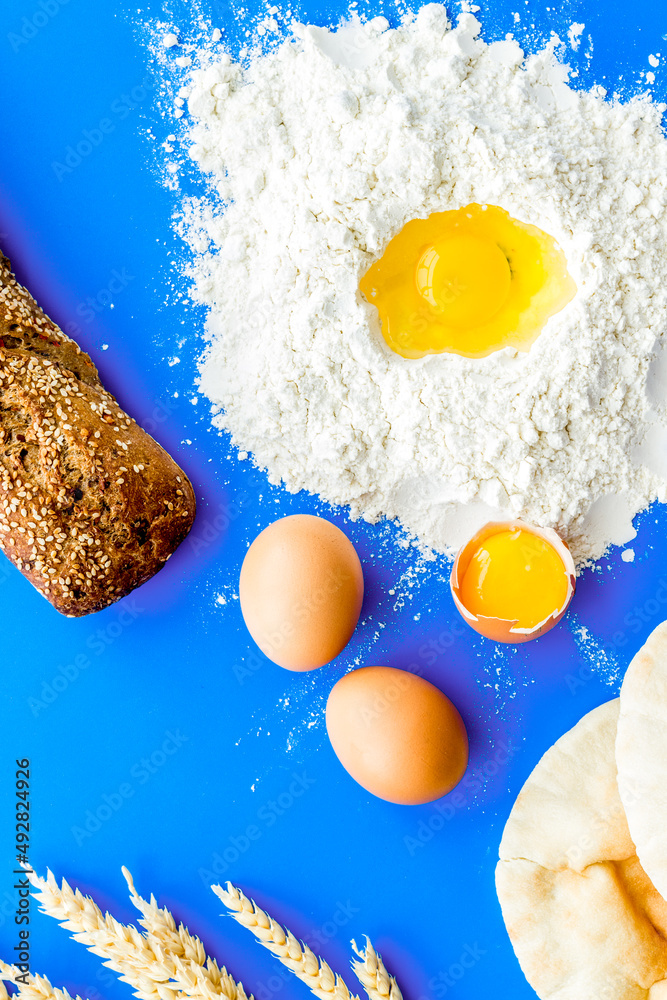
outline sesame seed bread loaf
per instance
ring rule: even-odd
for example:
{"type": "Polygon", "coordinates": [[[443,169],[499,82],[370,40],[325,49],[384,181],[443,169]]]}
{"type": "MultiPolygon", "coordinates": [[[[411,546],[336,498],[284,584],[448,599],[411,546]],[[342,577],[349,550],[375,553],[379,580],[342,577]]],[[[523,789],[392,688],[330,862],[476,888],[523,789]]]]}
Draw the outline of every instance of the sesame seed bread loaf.
{"type": "Polygon", "coordinates": [[[8,260],[0,253],[0,546],[17,567],[60,613],[74,617],[98,611],[117,601],[156,573],[190,531],[195,513],[195,499],[190,481],[165,451],[120,408],[114,398],[103,388],[92,360],[46,316],[12,274],[8,260]]]}

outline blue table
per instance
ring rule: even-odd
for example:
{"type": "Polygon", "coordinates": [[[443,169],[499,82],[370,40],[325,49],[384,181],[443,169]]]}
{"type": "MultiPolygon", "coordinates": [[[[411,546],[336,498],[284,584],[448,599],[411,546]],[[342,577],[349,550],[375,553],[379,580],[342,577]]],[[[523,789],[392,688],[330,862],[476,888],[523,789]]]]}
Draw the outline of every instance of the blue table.
{"type": "MultiPolygon", "coordinates": [[[[139,18],[123,0],[12,0],[0,10],[0,244],[44,308],[89,351],[118,400],[181,462],[195,485],[200,509],[192,534],[160,575],[113,608],[83,621],[61,619],[7,562],[0,565],[0,591],[4,610],[2,690],[4,748],[0,784],[0,955],[9,960],[16,942],[14,875],[14,760],[31,759],[31,862],[42,874],[48,865],[125,920],[134,919],[119,867],[126,864],[144,896],[153,891],[259,999],[303,997],[307,992],[222,911],[208,884],[231,878],[322,954],[337,971],[346,972],[350,938],[368,933],[402,983],[406,998],[531,997],[502,924],[492,879],[499,840],[513,800],[540,755],[587,711],[617,693],[626,664],[652,628],[667,614],[665,511],[657,505],[636,519],[635,562],[622,563],[618,549],[582,575],[568,618],[542,640],[522,647],[498,647],[461,627],[448,590],[446,560],[426,563],[396,545],[393,525],[354,523],[306,495],[289,496],[235,458],[226,438],[211,431],[207,404],[194,389],[204,316],[188,304],[179,268],[185,253],[169,224],[177,197],[160,186],[153,134],[161,141],[173,127],[156,112],[156,87],[139,18]],[[330,686],[354,663],[418,668],[454,700],[465,718],[471,741],[471,765],[461,798],[423,807],[399,807],[371,798],[344,773],[328,744],[323,713],[330,686]],[[349,534],[362,558],[368,588],[361,623],[350,646],[332,666],[304,676],[287,673],[258,655],[244,628],[236,595],[239,568],[247,545],[266,524],[294,511],[329,516],[349,534]],[[92,149],[77,161],[67,151],[86,137],[92,149]]],[[[481,17],[488,40],[512,31],[531,50],[577,21],[586,23],[581,49],[568,57],[578,70],[576,85],[602,84],[627,95],[644,90],[649,54],[667,47],[667,14],[660,0],[604,3],[482,2],[481,17]]],[[[90,1000],[130,996],[129,988],[33,907],[31,930],[32,969],[90,1000]]],[[[238,47],[239,30],[260,8],[253,0],[235,15],[218,0],[201,0],[201,7],[238,47]]],[[[187,35],[188,3],[174,0],[167,16],[160,0],[145,0],[142,17],[163,17],[187,35]]],[[[296,4],[299,16],[326,25],[342,16],[343,3],[296,4]]],[[[392,6],[379,0],[359,7],[395,19],[392,6]]],[[[657,69],[656,95],[666,96],[664,71],[657,69]]]]}

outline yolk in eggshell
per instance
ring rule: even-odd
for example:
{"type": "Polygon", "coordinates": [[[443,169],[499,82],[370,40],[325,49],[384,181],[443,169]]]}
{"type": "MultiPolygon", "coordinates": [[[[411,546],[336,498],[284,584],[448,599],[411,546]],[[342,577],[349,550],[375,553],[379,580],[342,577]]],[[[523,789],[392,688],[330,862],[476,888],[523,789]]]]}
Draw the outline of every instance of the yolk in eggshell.
{"type": "Polygon", "coordinates": [[[521,529],[510,529],[501,531],[486,538],[472,554],[461,583],[460,594],[462,603],[474,615],[516,622],[519,628],[533,628],[561,610],[568,593],[568,574],[561,558],[547,541],[531,532],[521,529]]]}
{"type": "Polygon", "coordinates": [[[378,309],[384,338],[391,349],[406,358],[419,358],[431,353],[449,352],[479,358],[508,346],[527,351],[551,316],[563,309],[576,293],[576,285],[568,272],[566,258],[555,240],[537,227],[515,220],[504,210],[496,206],[472,204],[464,208],[430,215],[427,219],[412,220],[389,242],[382,257],[371,266],[359,283],[362,294],[378,309]]]}

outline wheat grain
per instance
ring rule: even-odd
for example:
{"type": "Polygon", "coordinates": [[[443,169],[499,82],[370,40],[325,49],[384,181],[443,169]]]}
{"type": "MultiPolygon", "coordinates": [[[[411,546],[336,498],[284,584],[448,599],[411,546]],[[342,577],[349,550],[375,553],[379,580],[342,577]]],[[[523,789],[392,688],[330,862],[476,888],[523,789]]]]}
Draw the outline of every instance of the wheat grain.
{"type": "Polygon", "coordinates": [[[64,879],[59,887],[51,871],[47,871],[47,878],[43,879],[35,873],[28,872],[28,878],[38,891],[34,894],[43,912],[53,917],[66,929],[70,931],[73,938],[87,947],[90,951],[106,960],[103,964],[119,974],[121,979],[135,988],[135,995],[143,1000],[176,1000],[172,990],[167,996],[157,987],[169,981],[167,971],[157,969],[157,956],[148,948],[136,927],[122,925],[108,913],[104,914],[90,897],[83,896],[78,889],[74,891],[64,879]]]}
{"type": "Polygon", "coordinates": [[[370,1000],[403,1000],[402,994],[394,976],[389,975],[381,959],[371,944],[370,939],[366,937],[366,948],[359,949],[353,940],[352,946],[356,954],[362,961],[351,960],[351,964],[355,974],[363,986],[370,1000]]]}
{"type": "Polygon", "coordinates": [[[127,882],[133,904],[142,915],[139,923],[144,927],[146,942],[154,948],[158,947],[168,954],[173,963],[174,969],[172,976],[174,986],[189,997],[202,996],[220,996],[235,1000],[249,1000],[242,985],[231,977],[224,966],[220,968],[215,960],[207,955],[200,939],[190,934],[189,930],[181,922],[177,927],[174,917],[168,909],[158,907],[153,894],[148,902],[138,894],[129,871],[123,866],[122,871],[127,882]]]}
{"type": "Polygon", "coordinates": [[[194,967],[179,956],[173,957],[155,935],[150,941],[133,925],[124,925],[108,913],[104,914],[92,899],[71,888],[64,879],[59,887],[52,873],[48,870],[46,880],[28,871],[28,878],[39,891],[34,894],[43,912],[53,917],[70,932],[73,938],[87,947],[89,951],[105,959],[103,964],[120,975],[120,979],[134,988],[134,995],[142,1000],[180,1000],[184,996],[205,1000],[242,1000],[237,992],[228,992],[222,979],[215,985],[210,977],[196,974],[194,967]]]}
{"type": "MultiPolygon", "coordinates": [[[[28,983],[23,982],[25,974],[15,966],[11,966],[0,959],[0,1000],[8,1000],[8,995],[3,982],[10,982],[18,986],[18,992],[15,996],[23,1000],[73,1000],[67,990],[53,987],[47,977],[27,973],[28,983]],[[18,975],[21,979],[17,980],[18,975]]],[[[76,1000],[82,1000],[77,994],[76,1000]]]]}
{"type": "MultiPolygon", "coordinates": [[[[139,922],[145,933],[132,924],[122,924],[107,912],[103,914],[93,899],[70,887],[64,879],[60,887],[49,869],[45,880],[28,868],[26,874],[37,891],[33,894],[43,912],[53,917],[91,952],[105,959],[103,964],[119,974],[120,979],[135,988],[134,995],[142,1000],[249,1000],[242,985],[207,955],[201,940],[190,933],[182,923],[178,925],[168,909],[159,907],[153,894],[148,902],[137,893],[129,870],[122,868],[133,903],[141,915],[139,922]]],[[[341,976],[333,972],[328,964],[233,885],[227,882],[227,887],[211,886],[238,922],[244,926],[321,1000],[359,1000],[348,988],[341,976]]],[[[352,967],[371,1000],[404,1000],[395,979],[388,973],[367,937],[366,948],[361,950],[352,942],[355,951],[361,961],[352,960],[352,967]]],[[[30,976],[28,984],[18,983],[20,1000],[73,1000],[66,991],[53,987],[45,977],[30,976]]],[[[0,1000],[8,1000],[3,980],[16,983],[17,969],[0,962],[0,1000]]]]}
{"type": "Polygon", "coordinates": [[[342,977],[334,973],[324,960],[316,956],[308,946],[299,942],[290,931],[284,928],[228,881],[224,889],[219,884],[211,887],[238,922],[249,929],[265,947],[269,950],[321,1000],[360,1000],[349,991],[342,977]]]}

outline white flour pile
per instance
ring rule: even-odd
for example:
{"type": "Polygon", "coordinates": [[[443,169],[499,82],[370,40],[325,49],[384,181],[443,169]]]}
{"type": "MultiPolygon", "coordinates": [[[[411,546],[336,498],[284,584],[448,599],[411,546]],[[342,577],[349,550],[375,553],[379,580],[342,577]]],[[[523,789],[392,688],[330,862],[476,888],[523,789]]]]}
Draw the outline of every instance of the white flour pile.
{"type": "Polygon", "coordinates": [[[220,196],[185,202],[183,228],[194,252],[194,295],[209,307],[209,346],[201,367],[201,388],[214,404],[214,424],[231,432],[233,442],[290,491],[307,489],[368,519],[395,517],[423,543],[449,553],[474,529],[500,511],[557,529],[570,544],[578,565],[633,536],[631,517],[655,498],[667,498],[667,433],[659,422],[664,413],[664,359],[651,360],[665,326],[667,299],[667,141],[660,130],[661,107],[644,98],[622,103],[605,100],[601,91],[574,93],[551,48],[526,58],[513,40],[487,45],[478,39],[479,23],[467,13],[452,30],[443,6],[429,5],[394,31],[381,18],[364,25],[352,21],[336,33],[305,26],[268,55],[256,55],[245,70],[222,53],[194,71],[186,93],[191,154],[220,196]],[[495,204],[557,238],[579,289],[575,300],[550,322],[527,355],[507,349],[479,361],[446,354],[409,362],[387,349],[374,310],[357,291],[360,277],[407,221],[473,202],[495,204]]]}

